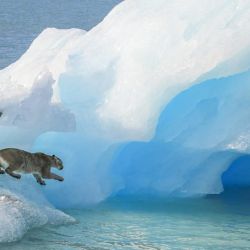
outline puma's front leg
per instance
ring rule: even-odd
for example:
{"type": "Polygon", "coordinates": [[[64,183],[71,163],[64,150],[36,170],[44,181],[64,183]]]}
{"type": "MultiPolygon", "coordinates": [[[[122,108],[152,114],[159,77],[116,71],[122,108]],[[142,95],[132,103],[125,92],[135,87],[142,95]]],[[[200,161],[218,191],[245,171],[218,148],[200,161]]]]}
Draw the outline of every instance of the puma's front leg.
{"type": "Polygon", "coordinates": [[[50,172],[47,171],[43,173],[42,177],[46,179],[54,179],[59,181],[63,181],[64,179],[64,178],[60,176],[50,172]]]}
{"type": "Polygon", "coordinates": [[[46,185],[45,181],[43,180],[39,174],[33,174],[33,175],[38,183],[41,185],[46,185]]]}
{"type": "Polygon", "coordinates": [[[60,176],[53,173],[50,173],[51,180],[52,179],[54,179],[60,181],[64,181],[64,178],[60,176]]]}

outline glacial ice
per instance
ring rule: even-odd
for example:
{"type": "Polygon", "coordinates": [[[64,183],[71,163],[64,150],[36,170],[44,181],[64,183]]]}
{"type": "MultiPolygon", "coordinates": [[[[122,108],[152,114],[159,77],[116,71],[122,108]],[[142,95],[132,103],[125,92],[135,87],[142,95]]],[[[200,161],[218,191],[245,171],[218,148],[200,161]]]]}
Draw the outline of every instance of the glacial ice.
{"type": "MultiPolygon", "coordinates": [[[[0,120],[0,147],[16,147],[58,155],[64,162],[65,168],[63,172],[65,183],[49,182],[43,190],[28,176],[19,182],[13,180],[9,186],[9,176],[0,176],[1,191],[0,195],[12,198],[1,205],[1,214],[6,215],[6,220],[1,219],[0,223],[11,227],[3,237],[0,229],[0,239],[13,240],[13,234],[23,226],[19,238],[28,228],[51,222],[51,217],[39,208],[49,204],[46,200],[59,207],[82,206],[99,202],[112,195],[121,194],[143,194],[188,196],[218,193],[223,191],[222,175],[241,157],[246,156],[249,152],[250,133],[248,108],[250,100],[250,70],[250,1],[237,0],[233,1],[219,0],[164,1],[126,0],[113,9],[104,21],[88,32],[77,29],[61,30],[50,28],[45,30],[37,37],[24,55],[15,63],[0,71],[0,111],[4,112],[0,120]],[[13,225],[7,211],[10,207],[20,214],[22,221],[18,226],[13,225]],[[38,221],[34,221],[32,216],[39,213],[38,221]],[[18,192],[14,187],[19,186],[18,192]]],[[[67,221],[61,213],[57,221],[67,221]]],[[[245,177],[244,185],[250,184],[245,177]]],[[[223,178],[229,182],[231,178],[223,178]]]]}
{"type": "Polygon", "coordinates": [[[73,223],[75,222],[75,219],[60,211],[56,209],[48,203],[44,196],[39,188],[35,187],[31,181],[31,180],[26,179],[25,183],[19,183],[15,180],[7,179],[3,182],[1,179],[0,192],[0,223],[1,227],[0,232],[0,243],[16,241],[21,239],[24,233],[31,229],[48,224],[57,225],[73,223]]]}

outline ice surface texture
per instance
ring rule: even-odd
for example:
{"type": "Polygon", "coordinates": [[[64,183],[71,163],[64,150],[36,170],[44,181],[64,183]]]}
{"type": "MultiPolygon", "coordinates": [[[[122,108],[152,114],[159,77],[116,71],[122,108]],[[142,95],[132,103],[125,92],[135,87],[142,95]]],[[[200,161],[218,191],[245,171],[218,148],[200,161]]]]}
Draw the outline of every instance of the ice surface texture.
{"type": "MultiPolygon", "coordinates": [[[[179,1],[164,1],[126,0],[113,9],[104,21],[88,32],[76,29],[65,30],[47,29],[34,41],[28,51],[16,62],[0,72],[0,108],[3,114],[0,120],[0,147],[15,146],[58,155],[63,159],[65,166],[64,174],[65,182],[61,183],[51,182],[45,189],[45,195],[52,203],[63,207],[84,205],[98,202],[118,193],[134,193],[190,196],[221,192],[223,188],[221,176],[237,158],[249,153],[249,117],[248,110],[250,99],[249,89],[250,43],[250,1],[203,0],[179,1]]],[[[1,177],[2,186],[8,177],[1,177]]]]}
{"type": "Polygon", "coordinates": [[[42,193],[31,181],[27,179],[20,183],[16,180],[9,179],[1,180],[0,191],[0,243],[6,242],[10,242],[18,240],[30,229],[48,224],[57,225],[66,224],[76,222],[73,218],[58,210],[49,204],[42,193]]]}

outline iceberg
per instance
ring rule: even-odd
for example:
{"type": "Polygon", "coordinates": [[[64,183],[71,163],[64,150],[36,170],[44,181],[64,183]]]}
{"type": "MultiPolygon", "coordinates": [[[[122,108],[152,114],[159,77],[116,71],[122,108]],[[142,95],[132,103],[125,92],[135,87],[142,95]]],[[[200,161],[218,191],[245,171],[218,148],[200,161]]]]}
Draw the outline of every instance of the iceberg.
{"type": "Polygon", "coordinates": [[[39,188],[35,187],[30,179],[26,179],[24,183],[17,183],[17,180],[6,179],[5,181],[1,180],[0,191],[0,223],[1,227],[0,232],[0,243],[5,243],[20,240],[27,231],[33,228],[36,228],[47,224],[56,225],[60,225],[64,224],[75,223],[75,219],[59,210],[55,209],[46,199],[39,188]]]}
{"type": "MultiPolygon", "coordinates": [[[[16,62],[0,71],[0,110],[3,114],[0,118],[0,147],[18,147],[32,151],[40,151],[50,154],[57,154],[64,162],[64,183],[49,183],[42,191],[29,177],[13,182],[10,186],[8,176],[0,176],[2,204],[0,210],[9,218],[7,213],[10,203],[20,215],[26,226],[12,224],[11,218],[0,222],[4,225],[11,225],[15,228],[7,230],[8,235],[21,235],[31,227],[53,222],[52,217],[47,210],[59,213],[57,223],[74,220],[50,207],[50,202],[57,207],[78,207],[97,203],[111,196],[122,194],[137,194],[173,196],[191,196],[221,193],[225,185],[234,183],[230,180],[230,172],[240,170],[237,185],[250,185],[242,172],[248,175],[250,171],[238,166],[249,162],[238,160],[249,155],[250,130],[248,110],[250,99],[249,83],[250,77],[250,1],[225,1],[191,0],[163,1],[126,0],[114,8],[102,22],[88,32],[77,29],[60,30],[53,28],[46,29],[37,37],[23,56],[16,62]],[[49,207],[41,213],[40,205],[49,207]],[[39,194],[39,199],[35,198],[34,192],[39,194]],[[24,186],[29,184],[29,188],[20,188],[24,186]]],[[[0,233],[0,238],[14,239],[0,233]]]]}

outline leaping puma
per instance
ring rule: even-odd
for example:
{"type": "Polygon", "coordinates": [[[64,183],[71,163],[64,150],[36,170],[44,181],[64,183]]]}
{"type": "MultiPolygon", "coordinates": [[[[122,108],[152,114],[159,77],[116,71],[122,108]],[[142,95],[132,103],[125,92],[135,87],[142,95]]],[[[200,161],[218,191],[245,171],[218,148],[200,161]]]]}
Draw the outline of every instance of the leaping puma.
{"type": "Polygon", "coordinates": [[[63,182],[64,178],[60,176],[50,172],[52,166],[62,171],[63,167],[62,160],[54,155],[50,156],[43,153],[30,153],[26,151],[18,149],[12,148],[8,148],[0,150],[0,174],[6,173],[15,178],[20,179],[21,177],[20,173],[31,173],[35,178],[37,182],[41,185],[47,185],[43,179],[54,179],[63,182]]]}

